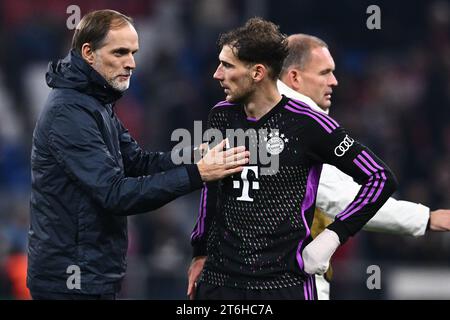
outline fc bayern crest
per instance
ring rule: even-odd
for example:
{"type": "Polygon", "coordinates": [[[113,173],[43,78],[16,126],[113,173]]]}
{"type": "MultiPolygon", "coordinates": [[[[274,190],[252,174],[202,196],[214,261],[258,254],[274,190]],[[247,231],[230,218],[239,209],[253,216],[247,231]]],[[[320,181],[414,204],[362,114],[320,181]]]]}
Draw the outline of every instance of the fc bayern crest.
{"type": "Polygon", "coordinates": [[[281,153],[284,149],[285,147],[285,143],[289,142],[288,141],[284,134],[280,134],[278,130],[272,130],[270,134],[268,136],[269,138],[266,137],[264,140],[267,141],[266,145],[266,149],[269,154],[273,155],[277,155],[281,153]]]}

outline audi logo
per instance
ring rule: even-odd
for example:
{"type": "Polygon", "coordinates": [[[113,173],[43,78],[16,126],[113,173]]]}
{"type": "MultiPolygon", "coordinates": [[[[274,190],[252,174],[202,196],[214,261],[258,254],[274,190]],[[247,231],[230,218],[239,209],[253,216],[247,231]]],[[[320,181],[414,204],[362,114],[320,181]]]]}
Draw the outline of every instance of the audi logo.
{"type": "Polygon", "coordinates": [[[334,152],[336,156],[341,157],[346,153],[353,144],[354,143],[354,139],[350,138],[347,134],[346,136],[342,142],[334,149],[334,152]]]}

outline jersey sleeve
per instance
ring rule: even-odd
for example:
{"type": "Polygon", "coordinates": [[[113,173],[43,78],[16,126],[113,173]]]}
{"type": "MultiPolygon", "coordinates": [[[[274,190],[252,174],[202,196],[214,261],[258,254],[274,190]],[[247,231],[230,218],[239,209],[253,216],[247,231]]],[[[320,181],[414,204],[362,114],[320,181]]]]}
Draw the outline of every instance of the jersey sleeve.
{"type": "MultiPolygon", "coordinates": [[[[201,191],[199,208],[197,220],[191,235],[191,244],[193,248],[193,257],[202,256],[207,256],[207,241],[211,228],[212,223],[216,215],[217,207],[217,200],[218,182],[216,181],[205,183],[201,191]]],[[[214,116],[214,108],[208,116],[207,129],[219,129],[212,126],[212,120],[214,116]]],[[[211,144],[213,143],[217,144],[219,141],[207,141],[211,144]]]]}
{"type": "Polygon", "coordinates": [[[336,215],[334,222],[327,227],[338,234],[341,244],[361,229],[369,221],[388,199],[396,189],[397,183],[392,172],[385,163],[376,156],[373,152],[353,138],[345,129],[341,127],[331,118],[325,115],[319,120],[313,118],[309,119],[305,135],[307,154],[313,162],[326,163],[333,165],[354,179],[361,186],[353,199],[341,212],[336,215]]]}
{"type": "Polygon", "coordinates": [[[191,244],[193,248],[193,257],[200,256],[207,256],[207,240],[209,233],[211,229],[211,225],[213,221],[216,214],[217,194],[217,182],[212,183],[205,183],[201,191],[199,210],[197,220],[191,235],[191,244]]]}
{"type": "MultiPolygon", "coordinates": [[[[417,236],[423,236],[425,233],[430,214],[430,209],[422,204],[401,200],[396,200],[391,196],[381,208],[368,222],[362,229],[368,231],[417,236]]],[[[334,219],[336,215],[343,211],[346,207],[355,197],[358,192],[360,187],[352,178],[333,166],[328,165],[324,165],[321,175],[318,188],[316,206],[320,209],[328,216],[334,219]]]]}

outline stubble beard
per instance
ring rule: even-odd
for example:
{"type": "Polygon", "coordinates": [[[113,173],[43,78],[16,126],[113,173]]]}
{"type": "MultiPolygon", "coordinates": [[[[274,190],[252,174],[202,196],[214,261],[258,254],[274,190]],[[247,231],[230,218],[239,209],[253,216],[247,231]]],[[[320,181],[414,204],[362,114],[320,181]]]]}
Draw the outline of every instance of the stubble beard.
{"type": "Polygon", "coordinates": [[[117,78],[113,78],[107,81],[110,85],[112,87],[116,90],[122,92],[126,91],[129,87],[130,83],[130,78],[129,78],[125,81],[121,81],[117,78]]]}
{"type": "Polygon", "coordinates": [[[102,65],[103,65],[101,57],[97,54],[97,59],[95,60],[93,65],[92,67],[103,77],[112,88],[120,92],[124,92],[129,88],[131,73],[129,78],[125,81],[121,81],[120,82],[119,77],[115,76],[109,77],[109,75],[103,74],[99,71],[102,70],[102,65]]]}

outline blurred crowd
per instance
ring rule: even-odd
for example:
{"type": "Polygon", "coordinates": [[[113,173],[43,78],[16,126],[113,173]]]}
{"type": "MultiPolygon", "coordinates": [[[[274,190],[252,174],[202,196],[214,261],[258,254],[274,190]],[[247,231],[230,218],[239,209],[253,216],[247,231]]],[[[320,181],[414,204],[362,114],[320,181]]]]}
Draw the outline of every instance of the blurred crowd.
{"type": "MultiPolygon", "coordinates": [[[[146,149],[168,151],[178,142],[171,140],[171,133],[178,128],[185,128],[192,132],[194,120],[206,120],[209,109],[218,101],[223,99],[223,91],[211,77],[217,65],[216,39],[220,33],[243,23],[251,16],[261,16],[278,23],[284,33],[309,33],[326,40],[335,59],[339,86],[334,90],[331,114],[355,136],[372,149],[393,169],[400,183],[396,197],[421,203],[434,209],[450,207],[450,8],[448,1],[378,1],[381,11],[381,30],[370,30],[366,27],[367,9],[372,1],[252,0],[130,0],[126,1],[112,0],[0,0],[0,41],[3,45],[0,55],[0,299],[28,299],[29,295],[25,287],[26,257],[30,188],[30,149],[33,126],[49,91],[45,83],[45,72],[49,61],[64,57],[68,52],[73,32],[66,26],[68,5],[78,4],[82,15],[92,10],[106,8],[116,9],[134,18],[140,39],[140,51],[136,56],[137,68],[133,75],[130,88],[117,105],[117,112],[136,140],[146,149]]],[[[120,298],[147,299],[184,299],[187,285],[186,272],[190,262],[190,232],[196,219],[199,194],[195,193],[181,198],[153,213],[134,216],[129,219],[130,242],[128,273],[120,298]]],[[[381,234],[361,233],[340,249],[335,258],[340,276],[331,298],[390,298],[383,289],[376,293],[355,289],[355,280],[349,279],[351,266],[377,264],[388,268],[393,265],[435,266],[450,269],[450,235],[436,234],[421,238],[381,234]]]]}

